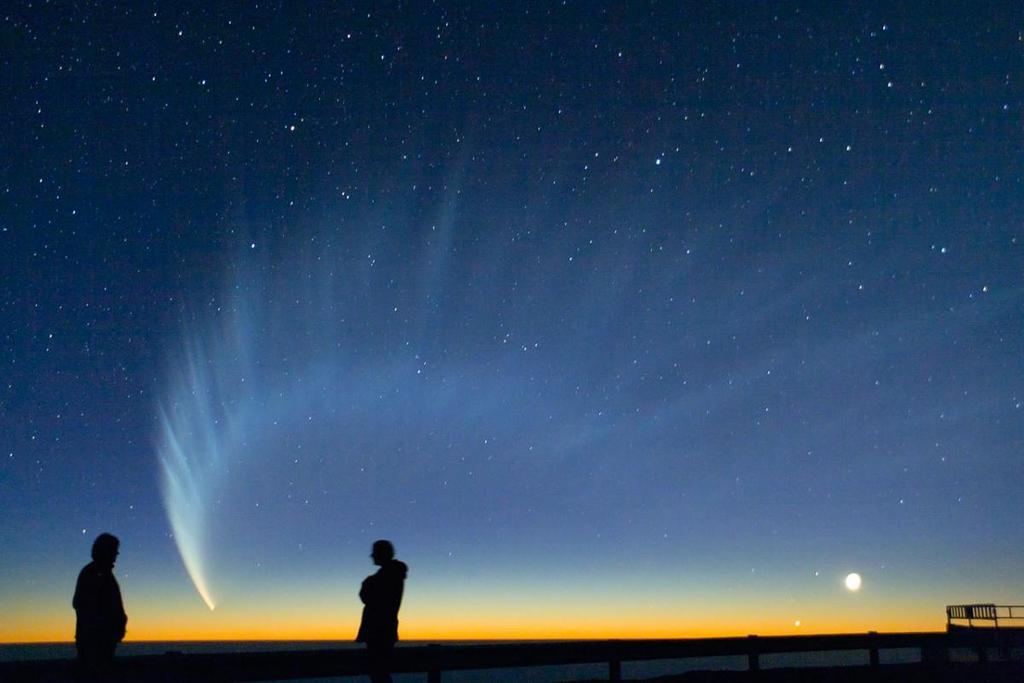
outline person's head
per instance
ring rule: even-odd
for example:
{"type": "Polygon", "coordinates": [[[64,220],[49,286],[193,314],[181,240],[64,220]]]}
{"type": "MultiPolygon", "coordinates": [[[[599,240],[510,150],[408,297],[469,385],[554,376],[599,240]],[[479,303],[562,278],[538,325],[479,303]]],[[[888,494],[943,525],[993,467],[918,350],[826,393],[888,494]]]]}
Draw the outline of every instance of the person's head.
{"type": "Polygon", "coordinates": [[[395,553],[394,548],[391,542],[387,540],[382,539],[373,542],[371,557],[376,565],[381,565],[385,562],[394,558],[395,553]]]}
{"type": "Polygon", "coordinates": [[[95,540],[93,544],[91,554],[94,561],[105,566],[113,567],[119,552],[119,540],[111,534],[107,533],[101,533],[95,540]]]}

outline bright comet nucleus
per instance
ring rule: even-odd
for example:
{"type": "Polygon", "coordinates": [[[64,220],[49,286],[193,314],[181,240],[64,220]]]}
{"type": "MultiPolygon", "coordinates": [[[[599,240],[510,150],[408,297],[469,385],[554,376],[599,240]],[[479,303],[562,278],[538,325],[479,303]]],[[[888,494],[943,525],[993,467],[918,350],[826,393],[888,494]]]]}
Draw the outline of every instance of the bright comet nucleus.
{"type": "Polygon", "coordinates": [[[860,589],[862,582],[861,576],[857,573],[849,573],[845,579],[845,585],[848,590],[852,591],[856,591],[860,589]]]}

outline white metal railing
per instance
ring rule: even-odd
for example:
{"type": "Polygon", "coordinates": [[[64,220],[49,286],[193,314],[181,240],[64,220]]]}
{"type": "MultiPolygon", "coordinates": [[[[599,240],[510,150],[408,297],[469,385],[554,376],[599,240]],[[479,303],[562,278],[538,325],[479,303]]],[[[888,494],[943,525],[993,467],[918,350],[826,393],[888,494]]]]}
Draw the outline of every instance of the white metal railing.
{"type": "Polygon", "coordinates": [[[990,621],[992,626],[998,628],[1001,621],[1003,626],[1024,626],[1024,605],[998,605],[987,603],[952,605],[946,607],[947,625],[960,625],[953,622],[966,621],[968,627],[974,627],[977,620],[987,625],[990,621]]]}

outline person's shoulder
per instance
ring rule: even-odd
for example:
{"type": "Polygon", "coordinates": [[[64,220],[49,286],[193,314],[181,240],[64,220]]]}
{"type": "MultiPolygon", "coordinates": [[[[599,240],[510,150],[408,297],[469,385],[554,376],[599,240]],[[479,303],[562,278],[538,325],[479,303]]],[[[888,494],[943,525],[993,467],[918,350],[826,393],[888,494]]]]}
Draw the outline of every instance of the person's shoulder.
{"type": "Polygon", "coordinates": [[[93,591],[100,580],[94,563],[91,562],[82,568],[78,575],[76,583],[76,597],[80,591],[93,591]]]}
{"type": "Polygon", "coordinates": [[[403,562],[397,559],[393,559],[390,564],[391,571],[397,574],[400,574],[402,578],[406,577],[408,573],[408,566],[403,562]]]}

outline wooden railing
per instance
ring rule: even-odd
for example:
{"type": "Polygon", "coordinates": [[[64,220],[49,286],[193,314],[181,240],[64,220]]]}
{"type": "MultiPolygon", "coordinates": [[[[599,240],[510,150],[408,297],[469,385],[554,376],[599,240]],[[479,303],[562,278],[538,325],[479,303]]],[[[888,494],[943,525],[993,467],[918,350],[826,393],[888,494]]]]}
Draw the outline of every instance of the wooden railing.
{"type": "MultiPolygon", "coordinates": [[[[492,669],[595,663],[607,665],[608,681],[621,681],[622,662],[628,662],[722,656],[745,656],[750,671],[761,670],[761,656],[773,654],[860,650],[866,653],[866,665],[880,666],[879,652],[886,649],[920,648],[923,662],[947,662],[950,648],[972,648],[981,662],[988,661],[988,651],[994,647],[1005,651],[1024,645],[1020,630],[967,629],[948,632],[880,633],[655,640],[614,640],[482,645],[441,645],[397,647],[392,665],[395,673],[426,672],[429,683],[440,683],[444,671],[492,669]]],[[[202,654],[174,654],[118,657],[117,664],[121,680],[142,682],[299,680],[305,678],[361,675],[366,673],[365,651],[356,649],[275,652],[202,654]]],[[[74,660],[0,662],[0,681],[36,682],[72,680],[74,660]]]]}
{"type": "Polygon", "coordinates": [[[987,604],[978,604],[952,605],[946,607],[947,621],[947,626],[958,626],[957,621],[966,621],[969,627],[975,626],[974,621],[980,621],[986,624],[990,621],[992,626],[998,628],[1002,619],[1003,626],[1024,626],[1024,606],[1018,605],[999,605],[987,604]]]}

